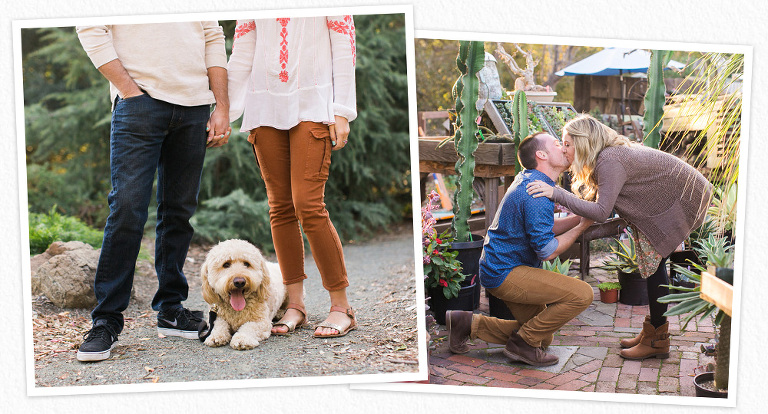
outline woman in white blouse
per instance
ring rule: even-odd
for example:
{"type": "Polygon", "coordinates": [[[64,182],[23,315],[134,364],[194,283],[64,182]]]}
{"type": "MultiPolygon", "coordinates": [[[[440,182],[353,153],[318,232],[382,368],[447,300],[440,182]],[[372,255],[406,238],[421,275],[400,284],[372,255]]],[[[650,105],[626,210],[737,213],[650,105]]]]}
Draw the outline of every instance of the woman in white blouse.
{"type": "Polygon", "coordinates": [[[303,242],[300,225],[307,237],[325,289],[330,292],[331,310],[326,320],[317,326],[314,337],[341,337],[356,327],[355,317],[346,295],[348,283],[341,243],[325,208],[324,189],[328,174],[332,150],[342,149],[347,143],[350,123],[356,116],[355,69],[355,30],[352,16],[329,16],[325,17],[285,18],[238,21],[228,68],[231,122],[243,116],[241,131],[248,131],[267,191],[273,242],[289,298],[288,309],[282,319],[273,326],[273,334],[284,335],[307,323],[303,284],[305,278],[303,242]]]}

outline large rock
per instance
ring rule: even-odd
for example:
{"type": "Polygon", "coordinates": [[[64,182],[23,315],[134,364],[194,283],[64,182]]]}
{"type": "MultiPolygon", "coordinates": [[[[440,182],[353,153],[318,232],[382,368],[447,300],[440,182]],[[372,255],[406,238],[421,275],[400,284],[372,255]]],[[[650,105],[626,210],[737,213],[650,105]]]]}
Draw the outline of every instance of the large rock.
{"type": "MultiPolygon", "coordinates": [[[[92,308],[97,304],[93,288],[94,279],[99,256],[99,250],[95,250],[89,245],[76,241],[63,243],[55,242],[43,254],[32,258],[33,294],[35,294],[36,285],[39,293],[45,294],[52,303],[63,308],[92,308]],[[38,256],[49,257],[47,261],[35,269],[35,261],[38,256]]],[[[43,260],[38,258],[38,262],[43,260]]]]}

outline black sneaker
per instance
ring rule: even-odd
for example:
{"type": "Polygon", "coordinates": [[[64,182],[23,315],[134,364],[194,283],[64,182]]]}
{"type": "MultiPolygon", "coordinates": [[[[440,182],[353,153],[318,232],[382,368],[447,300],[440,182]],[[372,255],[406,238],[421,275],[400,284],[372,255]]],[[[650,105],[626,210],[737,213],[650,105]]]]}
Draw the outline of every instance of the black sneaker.
{"type": "Polygon", "coordinates": [[[183,307],[167,311],[159,311],[158,316],[157,329],[159,334],[166,336],[175,336],[190,339],[198,339],[198,331],[199,325],[202,321],[203,313],[198,311],[191,311],[183,307]]]}
{"type": "Polygon", "coordinates": [[[77,360],[85,362],[92,361],[99,361],[104,360],[110,357],[110,352],[117,340],[118,335],[115,333],[114,329],[107,324],[101,324],[94,327],[84,336],[85,340],[80,346],[77,353],[77,360]]]}

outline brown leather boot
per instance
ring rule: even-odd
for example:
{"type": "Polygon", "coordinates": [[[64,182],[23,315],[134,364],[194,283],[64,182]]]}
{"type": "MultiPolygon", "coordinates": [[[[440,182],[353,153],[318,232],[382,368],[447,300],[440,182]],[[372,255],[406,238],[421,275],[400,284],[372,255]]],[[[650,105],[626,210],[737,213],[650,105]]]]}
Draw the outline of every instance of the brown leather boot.
{"type": "Polygon", "coordinates": [[[519,361],[534,366],[547,366],[557,364],[560,359],[556,356],[545,352],[539,347],[535,348],[525,342],[516,332],[512,332],[503,352],[511,361],[519,361]]]}
{"type": "Polygon", "coordinates": [[[451,352],[461,354],[466,353],[470,350],[467,342],[470,338],[473,312],[469,311],[448,310],[445,317],[446,321],[446,326],[448,330],[448,339],[449,349],[451,352]]]}
{"type": "Polygon", "coordinates": [[[664,359],[669,357],[669,349],[670,343],[668,329],[669,325],[668,322],[656,329],[650,322],[645,322],[641,333],[642,339],[635,347],[620,350],[620,356],[626,359],[636,360],[640,360],[652,357],[660,358],[664,359]]]}
{"type": "MultiPolygon", "coordinates": [[[[627,338],[621,339],[620,344],[621,348],[630,348],[635,346],[640,343],[642,339],[643,331],[642,331],[632,338],[627,338]]],[[[650,323],[650,316],[646,315],[644,323],[650,323]]]]}

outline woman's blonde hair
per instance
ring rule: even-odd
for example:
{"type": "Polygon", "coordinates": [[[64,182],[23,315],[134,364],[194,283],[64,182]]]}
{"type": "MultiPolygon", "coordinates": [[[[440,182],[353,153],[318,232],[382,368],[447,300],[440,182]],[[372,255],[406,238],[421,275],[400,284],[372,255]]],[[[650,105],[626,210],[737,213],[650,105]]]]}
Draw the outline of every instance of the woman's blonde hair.
{"type": "Polygon", "coordinates": [[[591,116],[584,114],[566,123],[562,130],[572,138],[575,151],[574,158],[570,168],[572,175],[572,191],[585,200],[595,201],[597,194],[597,182],[594,172],[597,159],[600,152],[606,147],[623,146],[630,146],[631,142],[627,137],[620,135],[615,131],[591,116]]]}

